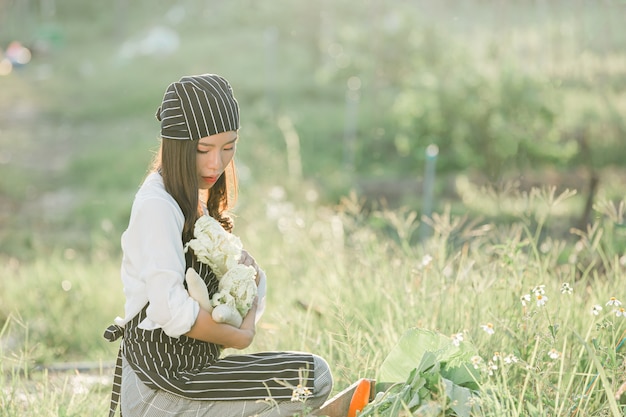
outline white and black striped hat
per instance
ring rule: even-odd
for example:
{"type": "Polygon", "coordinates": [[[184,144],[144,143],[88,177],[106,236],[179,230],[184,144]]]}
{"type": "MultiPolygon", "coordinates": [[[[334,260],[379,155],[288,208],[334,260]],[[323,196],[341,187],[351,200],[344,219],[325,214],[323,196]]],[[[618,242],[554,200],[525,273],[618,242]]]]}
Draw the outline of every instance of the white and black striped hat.
{"type": "Polygon", "coordinates": [[[239,108],[231,87],[227,80],[216,74],[204,74],[203,75],[185,76],[178,82],[170,84],[165,92],[161,106],[157,109],[156,117],[161,123],[161,137],[166,139],[195,140],[208,136],[228,131],[236,131],[239,127],[239,108]]]}

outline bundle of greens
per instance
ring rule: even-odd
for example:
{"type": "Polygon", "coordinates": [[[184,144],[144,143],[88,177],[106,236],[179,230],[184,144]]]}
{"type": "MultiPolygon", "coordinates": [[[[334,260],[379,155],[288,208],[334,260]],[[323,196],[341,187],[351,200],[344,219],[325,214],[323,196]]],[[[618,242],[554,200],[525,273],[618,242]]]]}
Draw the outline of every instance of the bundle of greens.
{"type": "Polygon", "coordinates": [[[376,384],[377,397],[358,414],[359,417],[378,416],[390,417],[403,416],[451,416],[468,417],[478,407],[476,403],[479,373],[473,366],[471,360],[476,354],[473,346],[466,342],[456,343],[449,337],[422,329],[409,329],[388,355],[381,367],[379,377],[381,382],[376,384]]]}

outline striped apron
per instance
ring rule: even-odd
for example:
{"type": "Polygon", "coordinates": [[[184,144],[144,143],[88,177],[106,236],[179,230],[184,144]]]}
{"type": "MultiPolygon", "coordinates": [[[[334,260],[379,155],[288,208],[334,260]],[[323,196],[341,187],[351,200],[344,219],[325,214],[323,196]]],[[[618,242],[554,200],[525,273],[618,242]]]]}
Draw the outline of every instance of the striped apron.
{"type": "MultiPolygon", "coordinates": [[[[122,355],[124,356],[143,383],[150,388],[163,390],[189,399],[215,401],[260,400],[271,398],[276,400],[291,399],[296,386],[306,387],[313,395],[314,361],[312,354],[297,352],[265,352],[241,355],[231,355],[220,358],[221,346],[194,339],[183,335],[178,338],[169,337],[161,329],[147,330],[141,329],[137,326],[146,318],[147,305],[123,327],[112,325],[105,330],[104,337],[111,342],[123,337],[117,359],[113,383],[109,416],[113,417],[121,396],[122,355]]],[[[197,261],[190,250],[187,257],[187,267],[193,267],[204,280],[211,296],[218,290],[218,281],[215,275],[207,265],[197,261]]]]}

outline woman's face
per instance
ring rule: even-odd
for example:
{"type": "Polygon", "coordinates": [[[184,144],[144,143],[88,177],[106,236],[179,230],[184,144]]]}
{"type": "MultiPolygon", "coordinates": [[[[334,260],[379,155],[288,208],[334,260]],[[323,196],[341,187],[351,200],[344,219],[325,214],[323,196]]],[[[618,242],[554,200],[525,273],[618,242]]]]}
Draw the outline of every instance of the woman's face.
{"type": "Polygon", "coordinates": [[[197,148],[196,161],[199,189],[210,189],[223,173],[225,169],[234,157],[238,135],[236,131],[229,131],[198,139],[197,148]]]}

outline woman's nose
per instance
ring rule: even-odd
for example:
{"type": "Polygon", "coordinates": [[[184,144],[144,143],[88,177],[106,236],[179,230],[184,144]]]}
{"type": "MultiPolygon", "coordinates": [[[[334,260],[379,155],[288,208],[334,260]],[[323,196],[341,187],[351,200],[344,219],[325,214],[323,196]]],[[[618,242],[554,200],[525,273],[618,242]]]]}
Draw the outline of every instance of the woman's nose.
{"type": "Polygon", "coordinates": [[[215,170],[220,170],[221,168],[221,162],[220,153],[216,151],[212,152],[211,152],[207,155],[207,159],[206,163],[207,167],[212,169],[215,170]]]}

